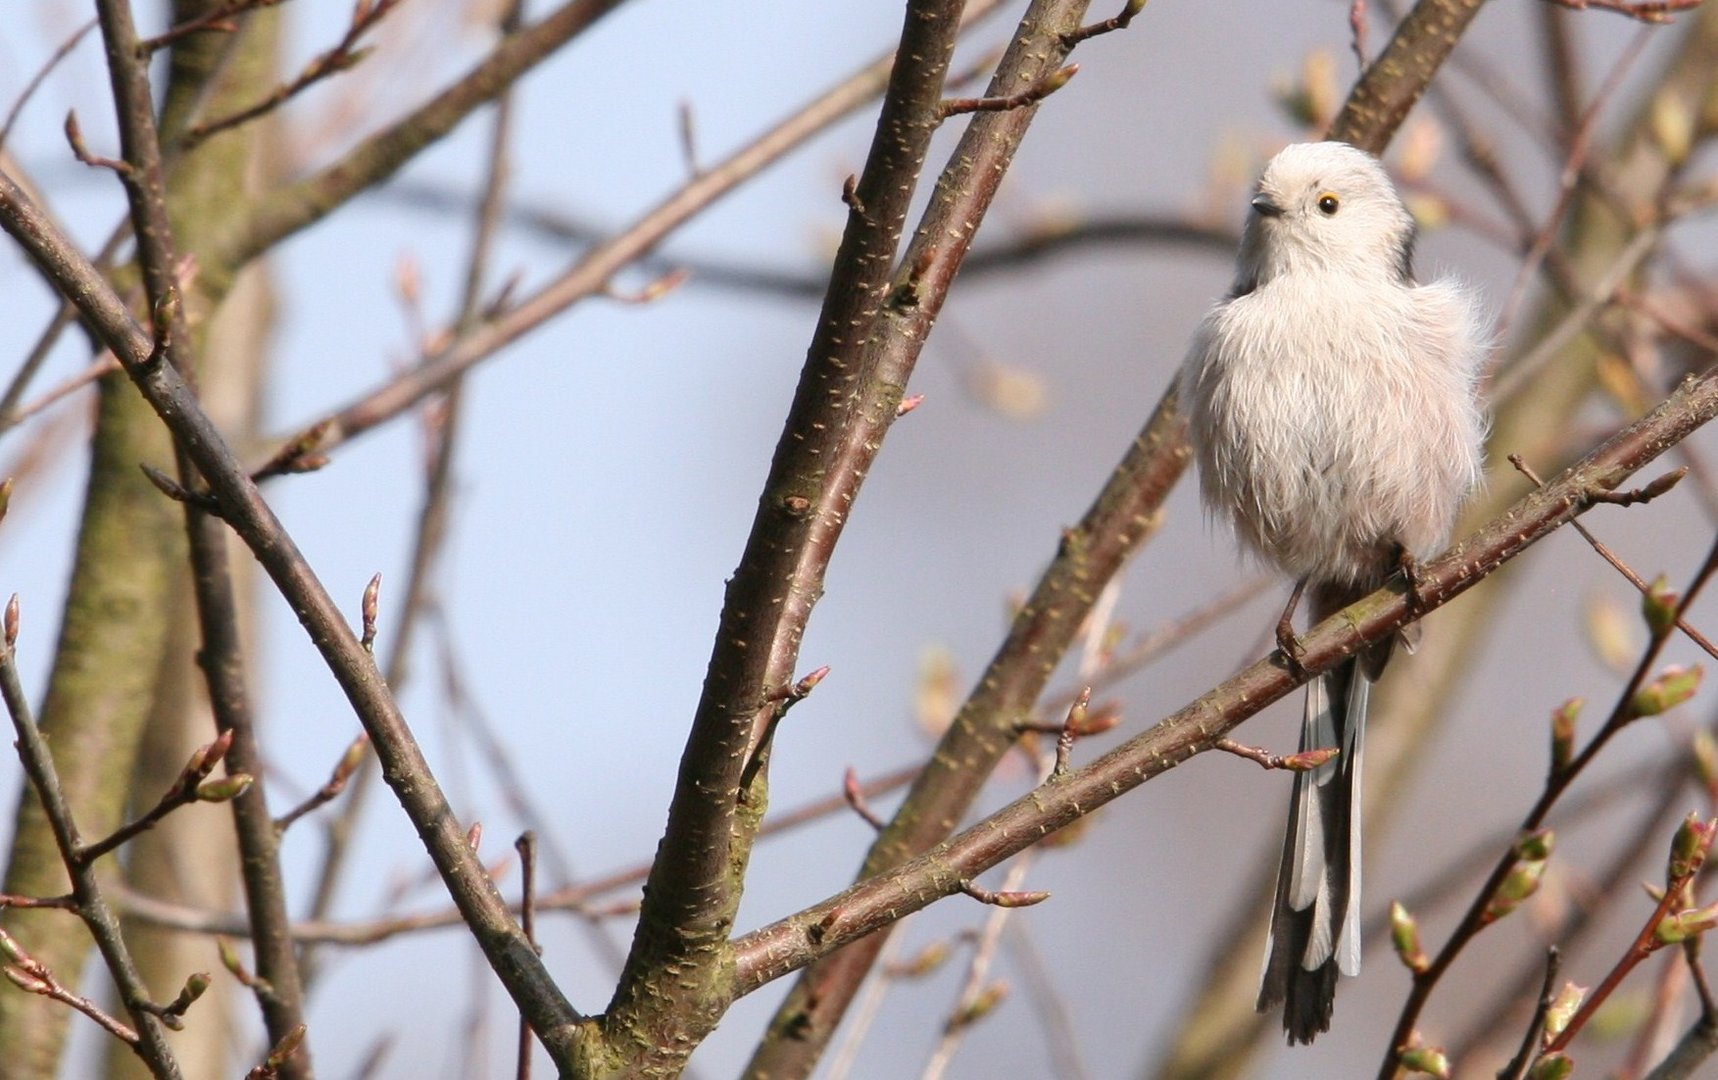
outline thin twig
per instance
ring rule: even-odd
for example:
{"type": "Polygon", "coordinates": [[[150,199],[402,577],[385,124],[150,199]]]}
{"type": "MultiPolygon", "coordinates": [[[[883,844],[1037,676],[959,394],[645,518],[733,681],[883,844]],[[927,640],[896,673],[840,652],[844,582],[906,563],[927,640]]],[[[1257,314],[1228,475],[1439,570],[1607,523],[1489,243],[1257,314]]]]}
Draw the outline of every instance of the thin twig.
{"type": "Polygon", "coordinates": [[[361,733],[352,741],[336,763],[327,781],[298,804],[276,819],[274,825],[276,833],[283,833],[300,818],[337,798],[346,788],[352,776],[364,761],[369,759],[369,737],[361,733]]]}
{"type": "MultiPolygon", "coordinates": [[[[1004,984],[988,982],[989,973],[1010,915],[1009,905],[1001,905],[987,918],[981,930],[955,1003],[945,1020],[942,1033],[921,1074],[921,1080],[941,1080],[965,1036],[975,1023],[995,1009],[1006,991],[1004,984]]],[[[1002,894],[1015,894],[1024,880],[1032,861],[1029,853],[1016,861],[1006,876],[1002,894]]]]}
{"type": "Polygon", "coordinates": [[[1619,14],[1635,20],[1651,24],[1670,23],[1675,13],[1690,10],[1700,5],[1704,0],[1545,0],[1557,6],[1577,11],[1598,10],[1619,14]]]}
{"type": "MultiPolygon", "coordinates": [[[[1572,524],[1594,550],[1617,570],[1645,597],[1651,597],[1653,587],[1617,556],[1581,522],[1577,521],[1572,524]]],[[[1628,493],[1604,500],[1613,502],[1626,499],[1622,504],[1647,501],[1661,492],[1654,490],[1661,483],[1666,490],[1687,471],[1685,467],[1665,474],[1632,499],[1628,499],[1628,493]]],[[[1679,611],[1676,615],[1674,624],[1687,638],[1717,660],[1718,648],[1703,634],[1688,623],[1685,616],[1679,611]]],[[[1518,454],[1509,454],[1507,460],[1537,487],[1543,486],[1543,482],[1518,454]]]]}
{"type": "Polygon", "coordinates": [[[1035,105],[1064,86],[1078,73],[1079,65],[1071,64],[1039,79],[1026,89],[1014,94],[996,97],[958,98],[943,100],[940,113],[945,119],[957,115],[987,111],[1007,111],[1035,105]]]}
{"type": "Polygon", "coordinates": [[[1369,65],[1367,45],[1366,43],[1368,19],[1367,0],[1351,0],[1348,19],[1351,36],[1351,47],[1356,59],[1358,74],[1364,75],[1369,65]]]}
{"type": "Polygon", "coordinates": [[[1088,39],[1128,28],[1132,21],[1146,6],[1147,0],[1126,0],[1123,8],[1117,15],[1093,24],[1082,27],[1063,36],[1063,46],[1070,49],[1074,46],[1088,39]]]}
{"type": "Polygon", "coordinates": [[[121,826],[104,839],[80,847],[77,852],[78,862],[87,865],[153,827],[174,810],[199,800],[199,789],[215,768],[228,756],[232,743],[231,731],[220,734],[215,741],[196,750],[175,781],[150,810],[127,824],[121,826]]]}
{"type": "MultiPolygon", "coordinates": [[[[521,926],[526,938],[534,948],[539,948],[535,934],[536,834],[528,829],[517,838],[514,846],[521,859],[521,926]]],[[[533,1032],[527,1020],[521,1014],[518,1029],[516,1080],[530,1080],[533,1048],[533,1032]]]]}
{"type": "Polygon", "coordinates": [[[0,148],[4,146],[24,108],[49,75],[77,46],[82,40],[97,24],[97,18],[91,17],[70,35],[53,53],[36,72],[24,87],[0,124],[0,148]]]}
{"type": "MultiPolygon", "coordinates": [[[[861,68],[725,159],[710,166],[608,240],[586,252],[560,276],[436,354],[369,391],[327,417],[332,422],[319,447],[325,452],[379,426],[446,386],[459,375],[578,302],[603,293],[617,274],[656,248],[671,233],[773,163],[873,99],[886,83],[893,66],[892,53],[861,68]]],[[[963,28],[1001,8],[1001,0],[970,0],[962,12],[963,28]]],[[[614,6],[619,0],[592,1],[589,6],[614,6]]]]}
{"type": "MultiPolygon", "coordinates": [[[[1379,1073],[1382,1080],[1394,1072],[1399,1051],[1408,1044],[1420,1013],[1440,979],[1469,942],[1491,921],[1487,914],[1492,898],[1516,862],[1513,850],[1502,857],[1447,940],[1424,972],[1416,972],[1409,995],[1403,1006],[1379,1073]]],[[[1567,767],[1550,772],[1542,792],[1523,820],[1520,831],[1523,836],[1538,830],[1560,797],[1614,736],[1639,717],[1634,699],[1650,673],[1669,634],[1669,625],[1654,631],[1636,667],[1605,722],[1567,767]]],[[[1718,568],[1718,544],[1714,545],[1676,607],[1679,616],[1718,568]]],[[[1567,472],[1551,486],[1540,488],[1535,496],[1547,494],[1556,483],[1567,481],[1567,472]]],[[[1706,379],[1718,382],[1718,368],[1708,372],[1706,379]]]]}
{"type": "Polygon", "coordinates": [[[93,1001],[68,989],[58,981],[51,970],[28,954],[10,934],[0,928],[0,953],[9,962],[0,973],[18,989],[60,1002],[88,1017],[104,1030],[135,1050],[139,1050],[141,1040],[138,1033],[109,1014],[93,1001]]]}
{"type": "Polygon", "coordinates": [[[284,3],[286,0],[228,0],[168,29],[161,34],[139,42],[140,53],[151,54],[194,34],[210,31],[229,32],[237,28],[236,18],[245,13],[284,3]]]}
{"type": "MultiPolygon", "coordinates": [[[[293,939],[302,945],[365,946],[399,936],[457,927],[464,921],[460,910],[456,908],[416,915],[395,915],[360,921],[338,922],[316,918],[293,924],[293,939]]],[[[112,889],[116,902],[127,916],[151,924],[185,932],[233,937],[248,937],[249,928],[241,915],[195,909],[130,891],[117,883],[112,889]]],[[[623,889],[638,887],[648,876],[649,862],[641,862],[584,882],[558,887],[538,896],[537,912],[573,913],[588,921],[636,913],[636,904],[629,902],[598,909],[591,902],[623,889]]],[[[850,807],[843,793],[836,793],[768,818],[759,831],[759,839],[772,837],[823,819],[850,807]]],[[[921,771],[915,766],[884,774],[858,785],[861,799],[887,794],[908,785],[921,771]]],[[[39,902],[41,906],[61,906],[51,900],[39,902]]]]}
{"type": "Polygon", "coordinates": [[[18,737],[17,747],[27,778],[39,799],[70,880],[78,914],[88,928],[136,1027],[128,1043],[156,1078],[178,1080],[181,1074],[158,1017],[142,1006],[149,997],[121,935],[118,921],[106,901],[97,875],[76,857],[82,843],[49,749],[36,723],[16,670],[14,649],[18,634],[19,607],[16,595],[5,605],[3,642],[0,646],[0,692],[18,737]]]}
{"type": "Polygon", "coordinates": [[[404,0],[368,0],[357,5],[344,35],[334,46],[312,58],[293,79],[275,88],[260,101],[223,116],[193,125],[182,134],[175,148],[176,152],[182,153],[219,134],[265,116],[315,84],[352,68],[364,58],[368,50],[358,48],[362,39],[404,0]]]}
{"type": "Polygon", "coordinates": [[[1556,980],[1560,966],[1561,954],[1557,946],[1551,946],[1546,953],[1542,986],[1536,1006],[1516,1055],[1498,1074],[1498,1080],[1520,1080],[1533,1061],[1545,1029],[1546,1018],[1556,992],[1556,980]]]}
{"type": "Polygon", "coordinates": [[[1648,39],[1646,31],[1642,29],[1631,41],[1595,94],[1570,138],[1560,177],[1557,202],[1540,227],[1518,270],[1513,284],[1496,323],[1495,335],[1504,340],[1526,296],[1527,288],[1548,253],[1573,202],[1600,115],[1618,92],[1624,79],[1643,52],[1648,39]]]}
{"type": "MultiPolygon", "coordinates": [[[[253,926],[252,939],[259,971],[271,990],[257,999],[272,1043],[304,1028],[304,1005],[297,958],[291,941],[277,834],[267,803],[262,757],[255,730],[239,624],[237,591],[230,565],[224,509],[216,516],[194,499],[183,504],[200,638],[200,663],[217,729],[230,738],[227,761],[250,781],[230,797],[241,856],[241,878],[253,926]]],[[[152,320],[153,340],[150,354],[137,365],[142,373],[172,372],[196,408],[193,378],[198,365],[181,295],[189,283],[183,280],[167,203],[165,176],[146,51],[142,50],[128,0],[96,0],[126,167],[122,172],[142,280],[152,320]]],[[[194,492],[207,470],[201,469],[182,440],[175,448],[180,487],[194,492]]],[[[307,1045],[281,1065],[288,1080],[308,1080],[313,1075],[307,1045]]]]}

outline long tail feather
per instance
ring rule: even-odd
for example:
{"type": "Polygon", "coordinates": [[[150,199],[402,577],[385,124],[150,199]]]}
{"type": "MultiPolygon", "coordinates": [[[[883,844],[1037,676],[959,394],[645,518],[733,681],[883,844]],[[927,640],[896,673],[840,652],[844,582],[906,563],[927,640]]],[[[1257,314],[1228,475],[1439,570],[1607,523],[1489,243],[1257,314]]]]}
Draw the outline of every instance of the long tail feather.
{"type": "Polygon", "coordinates": [[[1371,685],[1383,663],[1383,656],[1352,659],[1309,683],[1300,742],[1301,751],[1335,746],[1340,754],[1315,770],[1296,774],[1257,1006],[1261,1010],[1283,1004],[1285,1030],[1290,1043],[1308,1043],[1330,1027],[1337,975],[1356,975],[1360,965],[1360,913],[1361,833],[1359,800],[1366,715],[1371,685]]]}

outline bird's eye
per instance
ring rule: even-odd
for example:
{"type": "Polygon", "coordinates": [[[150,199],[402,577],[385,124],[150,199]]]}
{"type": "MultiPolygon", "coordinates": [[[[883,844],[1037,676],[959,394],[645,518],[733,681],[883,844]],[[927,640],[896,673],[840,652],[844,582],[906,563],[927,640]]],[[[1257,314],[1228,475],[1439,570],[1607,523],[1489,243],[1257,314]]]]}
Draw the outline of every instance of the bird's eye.
{"type": "Polygon", "coordinates": [[[1326,192],[1320,195],[1317,202],[1318,209],[1326,216],[1332,216],[1336,214],[1340,205],[1339,198],[1333,193],[1326,192]]]}

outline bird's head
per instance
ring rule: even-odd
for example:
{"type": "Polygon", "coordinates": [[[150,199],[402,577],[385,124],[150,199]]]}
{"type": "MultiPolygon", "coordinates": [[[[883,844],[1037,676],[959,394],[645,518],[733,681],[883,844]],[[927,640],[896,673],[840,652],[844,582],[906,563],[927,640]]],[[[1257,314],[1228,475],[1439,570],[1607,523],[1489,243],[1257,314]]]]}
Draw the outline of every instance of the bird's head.
{"type": "Polygon", "coordinates": [[[1265,167],[1251,201],[1251,213],[1245,229],[1237,273],[1237,292],[1246,292],[1281,273],[1331,273],[1411,283],[1415,224],[1378,158],[1346,143],[1327,142],[1292,144],[1277,154],[1265,167]]]}

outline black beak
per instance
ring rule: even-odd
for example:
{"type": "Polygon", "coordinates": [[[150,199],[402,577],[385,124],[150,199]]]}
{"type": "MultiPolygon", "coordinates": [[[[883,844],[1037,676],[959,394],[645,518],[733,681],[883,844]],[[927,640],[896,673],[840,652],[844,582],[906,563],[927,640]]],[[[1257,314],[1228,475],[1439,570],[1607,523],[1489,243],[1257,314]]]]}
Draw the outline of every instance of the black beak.
{"type": "Polygon", "coordinates": [[[1259,194],[1250,201],[1253,211],[1263,216],[1273,218],[1283,216],[1284,209],[1272,201],[1267,195],[1259,194]]]}

